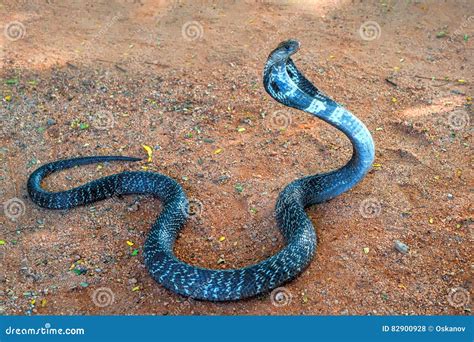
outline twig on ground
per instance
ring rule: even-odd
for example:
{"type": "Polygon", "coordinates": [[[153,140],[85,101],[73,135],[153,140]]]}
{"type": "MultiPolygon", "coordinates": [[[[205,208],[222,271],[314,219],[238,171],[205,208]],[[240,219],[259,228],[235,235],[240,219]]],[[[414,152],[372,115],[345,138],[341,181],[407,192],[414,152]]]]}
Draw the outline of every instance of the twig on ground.
{"type": "Polygon", "coordinates": [[[398,87],[398,83],[397,85],[395,82],[388,78],[385,78],[385,81],[390,84],[394,86],[394,87],[398,87]]]}

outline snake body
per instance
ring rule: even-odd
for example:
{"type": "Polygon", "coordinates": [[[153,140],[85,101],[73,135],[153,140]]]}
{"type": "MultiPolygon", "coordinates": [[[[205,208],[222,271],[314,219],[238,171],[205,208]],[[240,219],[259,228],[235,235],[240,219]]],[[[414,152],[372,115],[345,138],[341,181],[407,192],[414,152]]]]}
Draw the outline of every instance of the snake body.
{"type": "Polygon", "coordinates": [[[193,266],[178,259],[173,252],[173,247],[178,234],[187,219],[188,200],[182,188],[175,180],[156,172],[124,172],[101,178],[70,190],[59,192],[49,192],[41,188],[40,181],[50,173],[80,165],[110,161],[139,161],[139,158],[119,156],[94,156],[55,161],[40,167],[30,175],[27,186],[30,197],[39,206],[52,209],[67,209],[105,199],[115,195],[148,194],[158,198],[163,203],[163,209],[152,226],[145,243],[143,251],[145,265],[154,279],[168,289],[179,294],[202,300],[221,301],[236,300],[254,296],[269,291],[294,278],[308,266],[315,252],[317,241],[315,230],[304,208],[326,201],[348,190],[361,180],[370,168],[374,158],[374,145],[371,135],[362,122],[311,84],[298,70],[290,57],[299,49],[299,43],[293,39],[280,44],[269,56],[265,66],[263,78],[264,86],[269,95],[284,105],[304,111],[325,121],[345,133],[353,145],[353,155],[347,164],[337,170],[298,179],[287,185],[279,195],[275,209],[276,220],[285,240],[285,245],[278,253],[256,264],[238,269],[215,270],[193,266]]]}

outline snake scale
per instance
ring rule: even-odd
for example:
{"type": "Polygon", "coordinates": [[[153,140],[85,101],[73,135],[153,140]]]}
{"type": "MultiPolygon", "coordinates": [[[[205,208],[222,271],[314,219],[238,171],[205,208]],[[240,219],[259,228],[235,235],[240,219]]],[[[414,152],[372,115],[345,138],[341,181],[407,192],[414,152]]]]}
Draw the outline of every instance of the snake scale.
{"type": "Polygon", "coordinates": [[[352,158],[342,168],[326,173],[313,175],[294,180],[283,189],[276,202],[275,217],[285,241],[284,247],[274,255],[256,264],[238,269],[215,270],[192,266],[180,260],[174,255],[173,248],[177,236],[187,219],[188,200],[182,188],[175,180],[156,172],[124,172],[101,178],[67,191],[49,192],[40,187],[41,180],[51,173],[80,165],[111,161],[137,161],[142,159],[122,156],[94,156],[55,161],[40,167],[30,175],[27,186],[30,197],[39,206],[51,209],[66,209],[95,202],[116,195],[139,194],[149,194],[159,199],[163,205],[162,211],[152,226],[143,248],[144,262],[151,275],[156,281],[175,293],[201,300],[219,301],[238,300],[267,292],[294,278],[308,266],[315,252],[317,241],[316,233],[311,221],[305,212],[305,208],[328,200],[350,189],[362,179],[371,167],[374,157],[374,144],[370,133],[363,123],[343,107],[320,91],[300,73],[290,57],[299,50],[300,44],[295,40],[288,40],[281,43],[270,54],[265,65],[263,76],[264,87],[270,96],[283,105],[301,110],[320,118],[341,131],[349,138],[353,146],[352,158]]]}

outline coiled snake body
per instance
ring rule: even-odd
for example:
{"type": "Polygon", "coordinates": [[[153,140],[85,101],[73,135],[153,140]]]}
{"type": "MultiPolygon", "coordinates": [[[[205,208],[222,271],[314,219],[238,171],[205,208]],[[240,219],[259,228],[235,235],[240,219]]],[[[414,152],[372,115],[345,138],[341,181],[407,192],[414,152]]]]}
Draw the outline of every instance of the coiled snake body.
{"type": "Polygon", "coordinates": [[[217,301],[237,300],[266,292],[294,278],[306,268],[313,257],[317,241],[314,228],[304,209],[309,206],[326,201],[348,190],[361,180],[370,168],[374,157],[374,147],[372,137],[363,123],[341,106],[314,87],[298,70],[290,58],[299,48],[299,43],[292,39],[280,44],[269,56],[265,66],[263,78],[265,89],[274,99],[283,104],[309,113],[327,122],[345,133],[353,144],[353,156],[346,165],[334,171],[305,177],[292,182],[279,194],[274,214],[285,240],[284,248],[269,258],[254,265],[239,269],[215,270],[192,266],[176,258],[173,252],[173,247],[178,234],[187,218],[188,200],[181,186],[172,178],[153,172],[124,172],[99,179],[70,190],[59,192],[48,192],[41,188],[40,181],[50,173],[80,165],[109,161],[139,161],[139,158],[116,156],[103,156],[85,157],[56,161],[42,166],[30,175],[27,186],[31,199],[41,207],[53,209],[66,209],[105,199],[115,195],[138,194],[149,194],[162,200],[163,209],[151,228],[145,243],[143,252],[145,265],[154,279],[173,292],[198,299],[217,301]]]}

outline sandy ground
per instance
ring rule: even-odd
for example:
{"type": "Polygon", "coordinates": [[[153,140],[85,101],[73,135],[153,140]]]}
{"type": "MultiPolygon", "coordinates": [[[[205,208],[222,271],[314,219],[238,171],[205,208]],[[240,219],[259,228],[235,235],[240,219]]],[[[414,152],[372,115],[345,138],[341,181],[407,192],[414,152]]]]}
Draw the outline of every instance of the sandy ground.
{"type": "Polygon", "coordinates": [[[292,314],[296,315],[369,314],[446,314],[467,315],[471,313],[473,271],[472,180],[472,101],[474,21],[471,1],[203,1],[95,1],[21,0],[0,2],[1,105],[0,196],[3,207],[0,217],[0,312],[4,314],[292,314]],[[376,159],[373,170],[351,191],[331,201],[307,210],[320,237],[317,253],[309,268],[279,292],[233,303],[194,302],[169,292],[151,279],[142,263],[142,247],[149,228],[161,208],[157,200],[136,196],[113,199],[67,211],[50,211],[37,207],[28,198],[25,185],[28,176],[37,166],[56,159],[77,156],[116,154],[146,156],[143,144],[153,147],[152,163],[92,165],[53,175],[44,182],[46,189],[67,189],[93,179],[122,170],[152,169],[178,179],[192,200],[196,214],[185,227],[175,248],[178,256],[189,263],[212,268],[233,268],[252,264],[275,253],[284,243],[272,216],[275,199],[283,187],[295,178],[336,168],[349,159],[351,148],[344,136],[326,124],[303,113],[280,106],[265,93],[261,83],[262,66],[269,52],[283,39],[298,38],[303,46],[294,61],[311,81],[358,116],[370,128],[376,143],[376,159]],[[397,240],[409,246],[407,254],[394,249],[397,240]]]}

